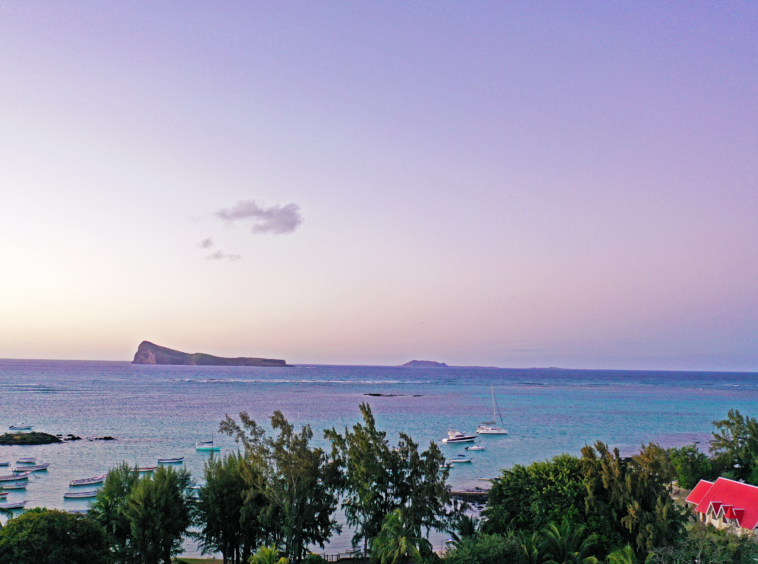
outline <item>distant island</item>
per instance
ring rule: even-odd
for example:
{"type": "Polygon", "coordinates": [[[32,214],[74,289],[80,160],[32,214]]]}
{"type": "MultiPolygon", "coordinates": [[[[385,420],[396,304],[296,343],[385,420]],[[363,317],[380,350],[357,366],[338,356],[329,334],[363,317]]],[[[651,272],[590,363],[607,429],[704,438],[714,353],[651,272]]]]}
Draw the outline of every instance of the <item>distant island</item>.
{"type": "Polygon", "coordinates": [[[215,366],[244,366],[267,367],[289,367],[284,360],[240,357],[236,358],[225,358],[202,353],[191,354],[156,345],[144,340],[139,346],[132,363],[137,364],[170,365],[192,365],[215,366]]]}
{"type": "Polygon", "coordinates": [[[403,367],[448,367],[445,363],[438,362],[425,360],[412,360],[400,366],[403,367]]]}

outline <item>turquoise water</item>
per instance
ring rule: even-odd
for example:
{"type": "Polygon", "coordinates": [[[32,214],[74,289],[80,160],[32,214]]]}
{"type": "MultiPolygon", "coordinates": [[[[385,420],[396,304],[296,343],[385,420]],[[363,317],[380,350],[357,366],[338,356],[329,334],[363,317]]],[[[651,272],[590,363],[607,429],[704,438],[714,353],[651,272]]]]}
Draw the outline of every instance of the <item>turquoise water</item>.
{"type": "MultiPolygon", "coordinates": [[[[234,416],[245,409],[256,421],[264,421],[278,408],[293,422],[312,425],[319,445],[327,446],[321,437],[324,428],[351,424],[358,419],[360,402],[370,403],[379,423],[393,443],[402,430],[422,445],[445,438],[448,427],[471,433],[481,421],[491,419],[491,385],[510,435],[480,437],[487,451],[470,453],[474,461],[451,469],[450,482],[454,489],[482,487],[478,477],[498,475],[499,469],[565,452],[576,454],[583,445],[601,439],[629,454],[643,442],[654,441],[670,447],[709,439],[713,419],[723,419],[730,408],[758,416],[758,373],[709,373],[571,370],[547,369],[415,368],[330,366],[303,366],[284,368],[164,366],[131,365],[125,362],[85,362],[1,360],[0,365],[0,430],[17,423],[33,424],[36,431],[81,435],[85,440],[57,445],[22,447],[0,446],[0,462],[30,455],[52,466],[31,479],[27,491],[10,493],[8,501],[27,499],[28,505],[71,509],[86,508],[87,500],[63,501],[70,480],[103,473],[121,461],[153,466],[159,457],[184,456],[186,465],[199,480],[206,455],[195,452],[195,441],[215,439],[225,451],[237,448],[231,439],[214,434],[225,413],[234,416]],[[111,442],[86,440],[107,435],[117,438],[111,442]],[[395,397],[369,397],[367,393],[395,394],[395,397]]],[[[449,457],[465,452],[461,444],[440,446],[449,457]]],[[[344,550],[349,543],[348,535],[333,542],[333,551],[344,550]]]]}

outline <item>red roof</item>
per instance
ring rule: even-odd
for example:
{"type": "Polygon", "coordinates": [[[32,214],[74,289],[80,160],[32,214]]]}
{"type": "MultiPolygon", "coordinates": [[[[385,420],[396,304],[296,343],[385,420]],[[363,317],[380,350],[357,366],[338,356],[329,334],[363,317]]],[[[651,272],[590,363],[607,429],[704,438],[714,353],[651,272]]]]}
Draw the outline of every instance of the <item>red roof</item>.
{"type": "Polygon", "coordinates": [[[728,519],[737,519],[740,527],[750,530],[754,529],[758,523],[758,487],[720,477],[713,484],[702,479],[687,498],[688,502],[696,504],[694,510],[700,513],[708,513],[711,509],[716,517],[721,510],[728,519]]]}
{"type": "Polygon", "coordinates": [[[697,505],[707,493],[713,485],[713,483],[705,480],[700,480],[699,482],[686,499],[686,501],[697,505]]]}

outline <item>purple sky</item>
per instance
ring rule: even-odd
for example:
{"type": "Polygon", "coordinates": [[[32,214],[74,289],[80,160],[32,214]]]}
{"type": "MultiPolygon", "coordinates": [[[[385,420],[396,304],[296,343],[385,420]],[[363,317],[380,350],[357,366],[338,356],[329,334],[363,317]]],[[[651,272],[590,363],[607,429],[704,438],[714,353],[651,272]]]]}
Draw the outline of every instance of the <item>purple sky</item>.
{"type": "Polygon", "coordinates": [[[5,2],[0,5],[0,221],[0,357],[128,359],[143,338],[186,351],[282,358],[292,362],[394,364],[421,357],[456,364],[622,368],[758,370],[758,6],[754,3],[507,3],[435,2],[263,2],[65,3],[5,2]]]}

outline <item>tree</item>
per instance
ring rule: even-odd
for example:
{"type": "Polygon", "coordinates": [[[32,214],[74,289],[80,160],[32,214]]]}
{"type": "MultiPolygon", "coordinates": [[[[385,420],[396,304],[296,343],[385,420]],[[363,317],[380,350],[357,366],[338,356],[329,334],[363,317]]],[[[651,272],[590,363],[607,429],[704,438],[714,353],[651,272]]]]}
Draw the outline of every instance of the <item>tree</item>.
{"type": "Polygon", "coordinates": [[[372,559],[380,564],[399,564],[415,562],[421,562],[423,554],[431,552],[431,546],[429,542],[420,536],[420,525],[410,521],[401,509],[396,509],[386,516],[379,534],[370,541],[372,559]]]}
{"type": "Polygon", "coordinates": [[[656,465],[649,465],[634,459],[621,459],[617,448],[612,453],[604,443],[598,441],[594,447],[586,446],[582,450],[582,466],[588,493],[586,504],[588,510],[603,518],[641,555],[655,548],[676,542],[684,533],[684,526],[690,511],[676,505],[671,498],[667,474],[653,469],[656,465]]]}
{"type": "Polygon", "coordinates": [[[565,518],[559,526],[554,523],[549,523],[543,531],[541,547],[545,564],[598,564],[598,559],[590,553],[597,542],[598,538],[595,534],[585,535],[586,528],[582,525],[577,525],[565,518]]]}
{"type": "Polygon", "coordinates": [[[220,425],[220,430],[244,445],[246,458],[255,472],[244,475],[250,490],[248,496],[261,495],[266,499],[266,505],[260,517],[263,524],[269,526],[282,544],[287,557],[297,563],[301,562],[309,544],[317,543],[322,547],[332,534],[340,529],[333,515],[337,505],[336,489],[338,484],[336,468],[329,462],[323,450],[309,447],[313,434],[310,426],[305,425],[298,434],[280,411],[275,411],[270,421],[276,436],[267,437],[265,431],[244,412],[240,414],[241,426],[228,416],[220,425]]]}
{"type": "Polygon", "coordinates": [[[104,529],[96,522],[81,515],[75,515],[56,510],[42,509],[30,509],[25,513],[8,521],[5,527],[0,530],[0,564],[106,564],[111,560],[104,529]]]}
{"type": "Polygon", "coordinates": [[[706,527],[699,523],[695,523],[688,531],[687,535],[675,543],[666,546],[655,548],[644,562],[648,564],[677,564],[698,562],[703,563],[754,564],[758,559],[758,545],[755,541],[754,537],[746,535],[735,535],[726,531],[715,530],[711,527],[706,527]]]}
{"type": "Polygon", "coordinates": [[[528,466],[516,465],[502,472],[501,477],[493,483],[484,515],[486,519],[485,528],[490,533],[504,533],[509,530],[522,530],[535,531],[543,528],[552,521],[559,521],[568,516],[574,521],[583,522],[587,520],[585,505],[587,491],[584,483],[580,460],[567,454],[563,454],[546,461],[535,462],[528,466]]]}
{"type": "Polygon", "coordinates": [[[754,467],[758,458],[758,423],[756,419],[744,416],[737,410],[729,410],[727,419],[713,422],[717,430],[713,432],[709,450],[713,457],[714,467],[718,474],[738,480],[751,480],[754,467]]]}
{"type": "Polygon", "coordinates": [[[332,442],[332,456],[337,467],[341,469],[341,485],[343,493],[343,506],[348,524],[355,528],[352,546],[357,546],[362,540],[365,553],[369,539],[378,535],[386,516],[399,507],[404,509],[406,518],[428,531],[432,528],[440,530],[446,526],[448,516],[446,508],[450,501],[450,490],[446,483],[449,470],[444,467],[444,457],[438,447],[432,442],[427,450],[419,453],[418,446],[407,434],[401,434],[397,448],[391,448],[385,432],[377,429],[375,419],[368,404],[362,403],[360,408],[364,423],[356,423],[350,431],[347,427],[342,435],[334,429],[325,431],[325,437],[332,442]]]}
{"type": "Polygon", "coordinates": [[[454,546],[460,544],[463,539],[475,537],[479,532],[480,526],[480,522],[474,518],[466,514],[462,514],[455,519],[453,527],[449,530],[454,546]]]}
{"type": "Polygon", "coordinates": [[[261,494],[248,496],[249,487],[244,476],[254,473],[247,460],[239,454],[231,454],[222,459],[211,457],[205,464],[205,486],[200,488],[196,510],[197,520],[200,530],[197,534],[203,553],[221,552],[225,563],[239,564],[248,560],[254,548],[266,537],[258,517],[265,504],[261,494]]]}
{"type": "Polygon", "coordinates": [[[249,560],[249,564],[288,564],[288,558],[279,556],[279,550],[272,546],[271,547],[261,546],[249,560]]]}
{"type": "Polygon", "coordinates": [[[692,444],[677,448],[673,448],[669,449],[669,455],[678,485],[682,488],[687,489],[693,489],[701,479],[712,479],[713,471],[711,462],[706,454],[698,450],[696,445],[692,444]]]}
{"type": "Polygon", "coordinates": [[[134,550],[144,564],[171,564],[171,556],[180,552],[182,539],[191,523],[191,500],[187,492],[191,479],[188,471],[184,469],[178,471],[171,467],[161,466],[152,477],[143,478],[133,487],[128,503],[126,514],[130,520],[132,543],[134,550]]]}
{"type": "Polygon", "coordinates": [[[131,544],[131,523],[126,513],[129,497],[135,484],[139,481],[139,472],[125,462],[109,471],[103,486],[98,492],[89,514],[104,527],[115,562],[126,563],[134,561],[134,556],[131,544]]]}

